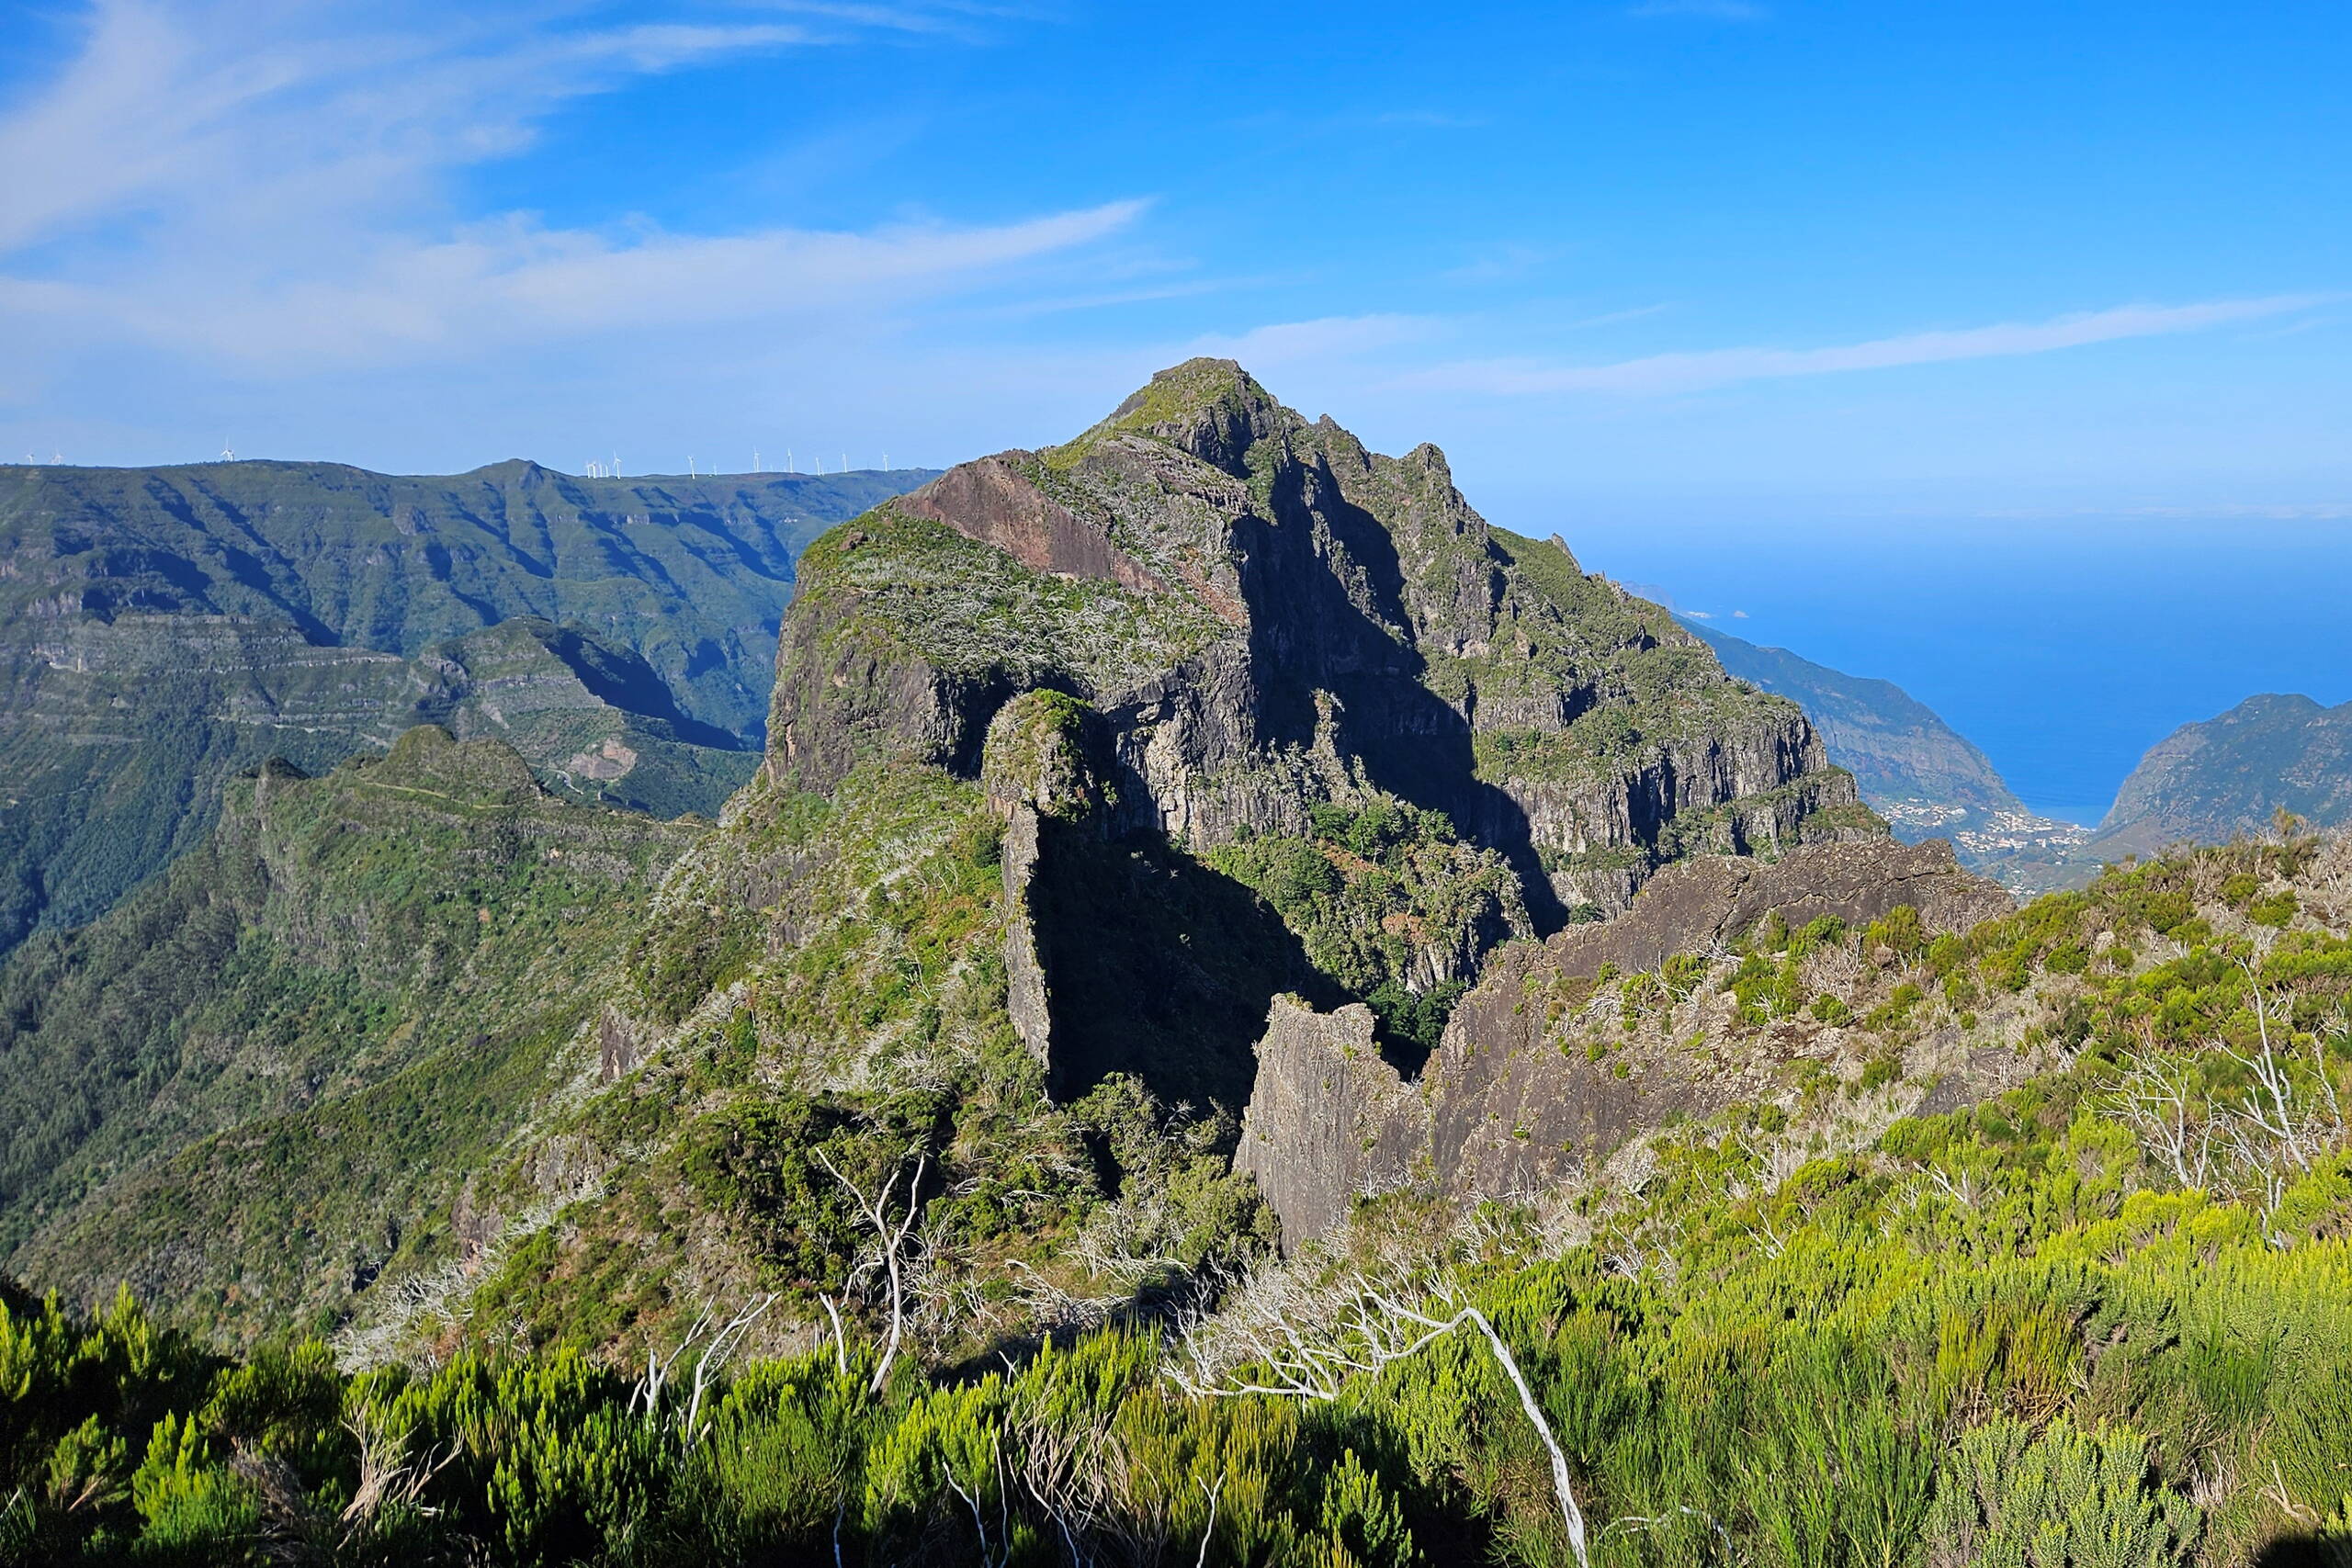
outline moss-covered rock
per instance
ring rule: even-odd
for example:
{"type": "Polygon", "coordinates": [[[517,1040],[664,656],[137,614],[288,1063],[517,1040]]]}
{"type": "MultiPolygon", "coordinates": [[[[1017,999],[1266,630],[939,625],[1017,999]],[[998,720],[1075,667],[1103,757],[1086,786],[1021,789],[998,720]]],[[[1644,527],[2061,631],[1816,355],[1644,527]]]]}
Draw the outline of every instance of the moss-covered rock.
{"type": "Polygon", "coordinates": [[[982,784],[989,799],[1006,812],[1025,805],[1046,817],[1068,820],[1084,817],[1105,805],[1102,791],[1090,750],[1091,716],[1083,704],[1059,692],[1039,688],[1023,694],[1004,705],[990,722],[984,749],[982,784]]]}

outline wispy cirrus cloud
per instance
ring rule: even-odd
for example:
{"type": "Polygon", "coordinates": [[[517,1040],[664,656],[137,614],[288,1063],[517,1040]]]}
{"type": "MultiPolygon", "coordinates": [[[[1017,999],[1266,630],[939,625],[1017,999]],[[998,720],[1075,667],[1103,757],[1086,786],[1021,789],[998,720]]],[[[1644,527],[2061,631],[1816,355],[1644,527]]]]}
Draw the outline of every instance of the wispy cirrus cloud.
{"type": "Polygon", "coordinates": [[[2321,303],[2333,296],[2288,295],[2170,306],[2127,306],[2032,322],[1923,332],[1811,350],[1751,347],[1661,354],[1601,365],[1560,367],[1525,359],[1460,361],[1405,373],[1395,380],[1396,385],[1508,396],[1587,392],[1656,395],[1700,391],[1746,382],[2038,354],[2110,342],[2194,332],[2235,323],[2286,316],[2321,303]]]}
{"type": "Polygon", "coordinates": [[[13,310],[83,318],[93,331],[138,338],[279,372],[410,361],[444,350],[477,353],[546,334],[628,332],[829,315],[863,307],[902,306],[973,283],[1014,264],[1050,255],[1104,237],[1127,225],[1145,205],[1132,200],[992,227],[898,226],[865,232],[771,229],[731,237],[639,231],[622,242],[588,231],[542,229],[523,218],[469,227],[442,242],[382,245],[363,267],[250,291],[215,292],[211,278],[151,284],[139,289],[0,278],[0,316],[13,310]]]}
{"type": "Polygon", "coordinates": [[[752,52],[816,45],[827,36],[801,24],[652,24],[568,30],[447,22],[401,28],[395,11],[265,1],[236,6],[169,0],[95,0],[74,55],[52,79],[0,114],[0,168],[7,171],[0,209],[0,255],[74,234],[77,227],[299,203],[324,217],[394,206],[417,195],[413,178],[516,152],[531,141],[538,121],[562,103],[639,78],[752,52]]]}
{"type": "Polygon", "coordinates": [[[1506,243],[1483,248],[1472,260],[1440,274],[1448,282],[1470,284],[1487,284],[1521,280],[1556,258],[1561,253],[1558,248],[1514,243],[1506,243]]]}
{"type": "Polygon", "coordinates": [[[858,232],[770,222],[730,232],[683,232],[621,212],[594,227],[548,225],[532,212],[462,213],[452,185],[462,169],[528,150],[547,118],[566,103],[654,76],[752,56],[845,45],[874,29],[921,30],[927,12],[865,6],[768,6],[723,17],[562,28],[545,17],[468,21],[447,13],[262,0],[233,7],[203,0],[95,0],[76,52],[46,82],[0,115],[0,321],[37,322],[46,340],[140,341],[252,372],[292,374],[480,354],[535,334],[659,329],[887,311],[954,291],[1001,282],[1011,270],[1091,245],[1130,226],[1145,204],[1120,200],[981,225],[909,220],[858,232]]]}

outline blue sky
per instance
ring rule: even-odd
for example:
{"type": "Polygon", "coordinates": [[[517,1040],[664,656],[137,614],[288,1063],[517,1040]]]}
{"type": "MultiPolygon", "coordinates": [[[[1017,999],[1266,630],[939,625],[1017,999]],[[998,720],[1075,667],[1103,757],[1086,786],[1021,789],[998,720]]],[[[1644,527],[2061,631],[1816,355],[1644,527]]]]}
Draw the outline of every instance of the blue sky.
{"type": "Polygon", "coordinates": [[[2041,533],[2105,529],[2120,548],[2152,518],[2212,537],[2352,520],[2352,8],[2334,4],[1824,4],[1792,0],[1613,0],[1528,6],[782,5],[737,0],[656,6],[9,1],[0,20],[0,453],[110,463],[275,454],[440,471],[524,454],[566,468],[616,452],[628,472],[797,461],[935,463],[1069,434],[1159,366],[1199,351],[1234,355],[1308,414],[1329,412],[1388,450],[1436,439],[1473,500],[1503,523],[1566,535],[1595,564],[1656,581],[1702,537],[1749,545],[1768,577],[1843,526],[1978,533],[2027,562],[2041,533]]]}

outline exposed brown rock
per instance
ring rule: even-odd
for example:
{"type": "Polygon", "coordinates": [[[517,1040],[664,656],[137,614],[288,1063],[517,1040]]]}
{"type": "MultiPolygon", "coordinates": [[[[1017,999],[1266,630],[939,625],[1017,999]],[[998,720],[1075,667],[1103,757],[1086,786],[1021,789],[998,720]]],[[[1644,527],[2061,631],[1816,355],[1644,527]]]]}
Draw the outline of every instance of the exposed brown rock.
{"type": "MultiPolygon", "coordinates": [[[[1464,998],[1418,1082],[1409,1084],[1372,1048],[1370,1016],[1320,1015],[1285,999],[1271,1018],[1236,1167],[1255,1173],[1292,1248],[1325,1232],[1363,1190],[1419,1171],[1438,1191],[1460,1200],[1532,1196],[1598,1171],[1620,1147],[1677,1116],[1699,1120],[1775,1091],[1778,1066],[1835,1033],[1805,1020],[1775,1026],[1733,1049],[1712,1043],[1702,1054],[1667,1041],[1634,1038],[1598,1061],[1552,1037],[1551,998],[1582,998],[1605,964],[1629,973],[1745,933],[1777,909],[1792,927],[1826,913],[1858,925],[1909,903],[1931,931],[1960,929],[2013,908],[2006,892],[1960,869],[1945,841],[1911,846],[1886,841],[1802,847],[1774,863],[1711,856],[1668,867],[1645,889],[1627,916],[1497,951],[1477,987],[1464,998]]],[[[1730,1038],[1728,1000],[1709,998],[1711,1043],[1730,1038]]],[[[1956,1060],[1962,1085],[1986,1080],[1995,1064],[1956,1060]]]]}
{"type": "Polygon", "coordinates": [[[1544,961],[1563,976],[1590,977],[1610,964],[1622,973],[1654,968],[1674,953],[1698,951],[1745,934],[1777,910],[1792,929],[1826,914],[1855,925],[1882,918],[1901,904],[1917,908],[1929,930],[1957,931],[2012,910],[2015,902],[2002,887],[1961,868],[1947,840],[1931,840],[1912,846],[1885,838],[1864,842],[1800,846],[1774,861],[1721,856],[1701,856],[1666,867],[1648,882],[1628,913],[1613,920],[1570,927],[1547,942],[1544,961]]]}
{"type": "Polygon", "coordinates": [[[961,465],[900,501],[902,510],[941,522],[978,541],[994,546],[1034,570],[1115,581],[1137,591],[1159,592],[1167,588],[1160,577],[1114,546],[1099,521],[1091,523],[1045,495],[1015,468],[1008,455],[986,457],[961,465]]]}

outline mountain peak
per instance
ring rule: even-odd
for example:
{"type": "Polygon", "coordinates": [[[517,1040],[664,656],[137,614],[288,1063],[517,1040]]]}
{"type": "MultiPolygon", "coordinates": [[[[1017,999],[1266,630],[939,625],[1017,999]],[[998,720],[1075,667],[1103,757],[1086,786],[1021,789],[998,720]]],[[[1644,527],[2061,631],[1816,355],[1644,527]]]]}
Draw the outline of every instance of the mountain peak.
{"type": "Polygon", "coordinates": [[[512,457],[478,467],[459,478],[477,478],[494,482],[510,482],[530,479],[548,472],[535,460],[523,457],[512,457]]]}
{"type": "Polygon", "coordinates": [[[1165,443],[1236,476],[1247,476],[1246,456],[1251,446],[1301,422],[1236,362],[1228,359],[1197,357],[1158,372],[1147,385],[1127,397],[1090,435],[1135,434],[1165,443]]]}
{"type": "Polygon", "coordinates": [[[2306,694],[2261,693],[2249,696],[2209,722],[2216,725],[2258,721],[2309,719],[2330,711],[2306,694]]]}

